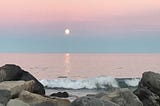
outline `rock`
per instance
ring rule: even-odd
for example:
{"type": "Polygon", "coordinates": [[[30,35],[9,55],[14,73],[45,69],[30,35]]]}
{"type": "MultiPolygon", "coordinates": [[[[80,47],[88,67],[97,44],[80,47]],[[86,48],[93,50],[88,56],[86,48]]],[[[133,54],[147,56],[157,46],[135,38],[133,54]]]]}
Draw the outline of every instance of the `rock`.
{"type": "Polygon", "coordinates": [[[61,99],[53,99],[41,96],[41,95],[31,93],[27,91],[22,91],[20,95],[19,94],[19,99],[28,104],[32,106],[66,106],[70,105],[70,101],[69,100],[61,99]]]}
{"type": "Polygon", "coordinates": [[[18,66],[10,64],[7,64],[1,67],[0,68],[0,80],[1,82],[4,81],[18,80],[19,80],[19,79],[23,73],[22,69],[18,66]]]}
{"type": "Polygon", "coordinates": [[[72,102],[70,106],[120,106],[116,104],[106,100],[106,101],[101,100],[97,98],[85,96],[86,97],[83,97],[79,98],[72,102]]]}
{"type": "Polygon", "coordinates": [[[27,90],[32,92],[33,90],[34,85],[34,81],[33,80],[31,81],[5,81],[0,83],[0,103],[1,103],[5,105],[6,105],[6,104],[9,100],[10,99],[16,97],[18,97],[19,93],[23,90],[27,90]]]}
{"type": "Polygon", "coordinates": [[[146,88],[139,88],[134,92],[135,94],[136,95],[137,95],[142,102],[144,106],[160,106],[160,101],[158,100],[160,100],[159,96],[155,94],[146,88]]]}
{"type": "Polygon", "coordinates": [[[23,101],[16,99],[11,99],[7,104],[7,106],[32,106],[28,104],[23,102],[23,101]]]}
{"type": "Polygon", "coordinates": [[[69,94],[66,92],[57,92],[59,93],[54,93],[49,96],[62,97],[60,98],[65,98],[69,97],[69,94]]]}
{"type": "Polygon", "coordinates": [[[30,80],[34,80],[35,82],[35,86],[33,90],[33,92],[41,95],[45,95],[45,90],[43,85],[33,76],[28,72],[24,71],[20,79],[21,80],[29,81],[30,80]]]}
{"type": "Polygon", "coordinates": [[[113,102],[106,100],[104,101],[102,102],[104,102],[104,106],[121,106],[117,104],[116,104],[113,102]]]}
{"type": "Polygon", "coordinates": [[[101,92],[97,94],[96,93],[95,98],[100,98],[106,95],[108,93],[104,92],[101,92]]]}
{"type": "Polygon", "coordinates": [[[0,106],[5,106],[2,104],[0,104],[0,106]]]}
{"type": "Polygon", "coordinates": [[[35,81],[35,85],[33,91],[33,92],[38,94],[45,95],[45,90],[43,85],[33,76],[28,72],[23,70],[18,66],[11,64],[7,64],[1,67],[0,68],[0,79],[1,83],[3,81],[13,81],[22,80],[26,81],[33,80],[35,81]]]}
{"type": "Polygon", "coordinates": [[[160,96],[160,74],[159,73],[149,72],[144,72],[142,76],[142,78],[139,84],[141,84],[138,86],[141,86],[142,83],[142,86],[148,87],[146,88],[148,89],[154,93],[160,96]]]}
{"type": "Polygon", "coordinates": [[[142,102],[144,106],[160,106],[160,74],[158,73],[151,72],[149,71],[150,72],[145,72],[143,73],[141,81],[139,83],[138,88],[134,91],[135,95],[137,95],[142,102]]]}
{"type": "Polygon", "coordinates": [[[106,94],[106,95],[101,97],[100,99],[103,100],[109,100],[115,103],[120,105],[121,106],[143,106],[143,105],[136,95],[133,94],[129,89],[125,88],[121,89],[120,89],[108,94],[106,94]]]}
{"type": "Polygon", "coordinates": [[[5,81],[0,83],[0,91],[4,91],[3,90],[10,92],[11,97],[13,98],[14,97],[18,97],[18,96],[21,92],[22,90],[26,90],[30,92],[33,92],[34,85],[34,81],[32,80],[30,81],[5,81]]]}
{"type": "Polygon", "coordinates": [[[11,92],[8,90],[0,90],[0,104],[6,105],[9,100],[11,99],[11,92]]]}

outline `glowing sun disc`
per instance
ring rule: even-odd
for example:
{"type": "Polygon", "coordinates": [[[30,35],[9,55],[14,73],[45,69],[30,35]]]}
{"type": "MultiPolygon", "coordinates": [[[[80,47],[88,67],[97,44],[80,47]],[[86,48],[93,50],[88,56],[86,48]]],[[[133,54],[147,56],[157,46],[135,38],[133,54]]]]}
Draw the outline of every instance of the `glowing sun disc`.
{"type": "Polygon", "coordinates": [[[70,30],[69,29],[65,29],[65,35],[69,35],[70,34],[70,30]]]}

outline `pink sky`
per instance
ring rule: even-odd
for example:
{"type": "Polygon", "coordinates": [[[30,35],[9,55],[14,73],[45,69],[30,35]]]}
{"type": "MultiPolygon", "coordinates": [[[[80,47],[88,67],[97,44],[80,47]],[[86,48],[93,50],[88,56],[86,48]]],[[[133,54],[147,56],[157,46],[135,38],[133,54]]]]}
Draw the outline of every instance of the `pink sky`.
{"type": "Polygon", "coordinates": [[[114,21],[118,18],[120,18],[133,19],[133,21],[143,20],[148,21],[153,21],[150,23],[156,23],[156,22],[160,17],[159,13],[160,9],[160,1],[158,0],[106,0],[84,0],[86,1],[78,0],[27,0],[5,0],[1,1],[0,2],[0,15],[1,15],[0,19],[0,23],[3,24],[8,24],[15,23],[19,24],[26,23],[34,23],[38,22],[43,23],[49,22],[66,21],[71,21],[69,22],[78,21],[99,21],[99,19],[106,21],[114,21]]]}
{"type": "Polygon", "coordinates": [[[1,51],[21,51],[56,52],[64,52],[68,51],[81,52],[96,52],[103,51],[119,52],[123,51],[130,52],[160,52],[159,46],[160,44],[159,38],[160,32],[160,0],[82,0],[19,0],[0,0],[0,44],[2,47],[1,51]],[[70,37],[66,38],[64,32],[65,28],[69,28],[71,31],[70,37]],[[30,45],[34,45],[34,47],[30,48],[30,45]],[[17,40],[22,41],[17,43],[17,40]]]}

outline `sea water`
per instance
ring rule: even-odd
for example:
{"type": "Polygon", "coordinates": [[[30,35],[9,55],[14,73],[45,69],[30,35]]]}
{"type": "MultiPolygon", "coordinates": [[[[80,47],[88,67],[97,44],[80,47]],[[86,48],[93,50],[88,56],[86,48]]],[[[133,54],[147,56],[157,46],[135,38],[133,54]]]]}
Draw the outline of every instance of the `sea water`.
{"type": "Polygon", "coordinates": [[[137,86],[143,72],[145,71],[149,71],[160,72],[160,54],[78,54],[66,53],[62,54],[46,53],[11,53],[1,53],[0,56],[0,64],[1,66],[5,64],[14,64],[18,65],[23,69],[30,72],[32,74],[45,86],[49,88],[56,89],[66,89],[66,90],[70,89],[74,90],[83,89],[90,89],[105,88],[111,86],[116,88],[124,85],[131,86],[137,86]]]}

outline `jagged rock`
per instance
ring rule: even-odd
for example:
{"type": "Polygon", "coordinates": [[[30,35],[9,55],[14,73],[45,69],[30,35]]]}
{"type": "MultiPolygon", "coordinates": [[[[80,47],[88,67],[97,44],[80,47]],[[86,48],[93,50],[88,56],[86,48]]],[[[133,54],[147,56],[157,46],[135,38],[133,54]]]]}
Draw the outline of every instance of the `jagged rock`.
{"type": "Polygon", "coordinates": [[[22,80],[26,81],[33,80],[35,81],[35,85],[33,91],[35,93],[43,95],[45,94],[45,90],[43,85],[32,75],[28,72],[26,71],[25,71],[18,66],[11,64],[7,64],[1,67],[0,68],[0,79],[1,83],[3,81],[13,81],[22,80]]]}
{"type": "Polygon", "coordinates": [[[72,102],[70,106],[120,106],[116,104],[111,102],[111,101],[106,100],[104,101],[97,98],[85,96],[86,97],[83,97],[79,98],[72,102]]]}
{"type": "Polygon", "coordinates": [[[31,93],[27,91],[22,91],[20,95],[19,94],[19,99],[28,104],[32,106],[66,106],[70,105],[70,101],[65,99],[53,99],[46,97],[44,97],[40,95],[31,93]]]}
{"type": "Polygon", "coordinates": [[[145,72],[143,73],[141,81],[139,83],[138,88],[134,91],[135,95],[137,95],[142,102],[144,106],[160,106],[160,74],[158,73],[151,72],[149,71],[150,72],[145,72]]]}
{"type": "Polygon", "coordinates": [[[120,105],[121,106],[143,106],[143,105],[136,95],[133,94],[129,89],[125,88],[121,89],[120,89],[108,94],[106,94],[106,95],[101,97],[100,99],[103,100],[109,100],[115,103],[120,105]]]}
{"type": "Polygon", "coordinates": [[[53,93],[49,96],[61,97],[61,98],[65,98],[69,97],[69,94],[66,92],[59,92],[57,93],[53,93]]]}

